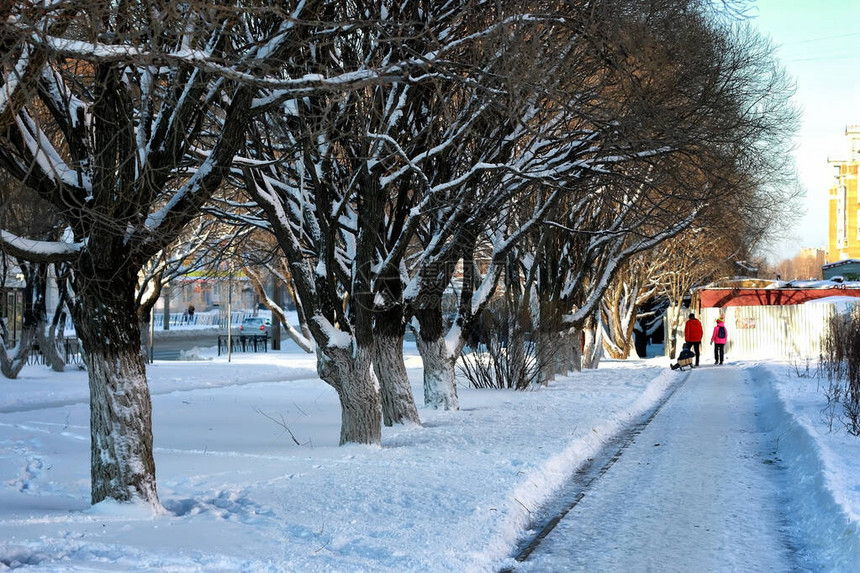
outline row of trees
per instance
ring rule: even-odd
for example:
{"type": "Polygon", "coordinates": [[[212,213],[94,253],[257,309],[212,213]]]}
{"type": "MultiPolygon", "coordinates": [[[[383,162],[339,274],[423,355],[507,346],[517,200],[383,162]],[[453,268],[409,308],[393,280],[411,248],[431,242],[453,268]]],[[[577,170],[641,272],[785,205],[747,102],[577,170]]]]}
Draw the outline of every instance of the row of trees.
{"type": "MultiPolygon", "coordinates": [[[[382,423],[420,423],[401,355],[405,328],[412,327],[424,362],[424,403],[432,407],[458,409],[454,366],[470,332],[495,294],[504,298],[515,317],[506,336],[512,360],[522,360],[528,330],[537,348],[541,382],[578,363],[579,332],[586,332],[584,365],[596,365],[604,314],[638,299],[655,273],[673,273],[664,253],[696,244],[725,259],[749,249],[785,211],[785,141],[794,123],[789,86],[762,39],[734,17],[734,3],[720,11],[698,0],[444,1],[319,2],[187,4],[182,11],[161,2],[54,2],[50,7],[19,4],[0,26],[3,61],[0,95],[0,165],[16,193],[33,194],[50,207],[52,235],[37,235],[20,220],[7,220],[0,241],[6,253],[33,264],[64,264],[71,283],[70,308],[86,357],[91,389],[92,501],[143,499],[158,507],[152,446],[151,409],[139,328],[177,245],[206,234],[194,225],[234,225],[233,234],[275,250],[272,264],[290,285],[304,323],[289,334],[317,353],[319,375],[338,392],[342,408],[341,442],[380,443],[382,423]],[[463,277],[453,318],[443,313],[443,298],[458,267],[463,277]],[[626,295],[607,297],[613,285],[626,295]]],[[[612,324],[620,341],[630,326],[612,324]]]]}
{"type": "MultiPolygon", "coordinates": [[[[784,259],[778,263],[772,271],[774,275],[779,276],[783,280],[789,281],[798,279],[803,280],[821,280],[823,275],[822,268],[825,263],[825,253],[824,249],[814,248],[805,248],[791,258],[784,259]]],[[[847,277],[846,275],[845,280],[851,280],[855,277],[847,277]]]]}

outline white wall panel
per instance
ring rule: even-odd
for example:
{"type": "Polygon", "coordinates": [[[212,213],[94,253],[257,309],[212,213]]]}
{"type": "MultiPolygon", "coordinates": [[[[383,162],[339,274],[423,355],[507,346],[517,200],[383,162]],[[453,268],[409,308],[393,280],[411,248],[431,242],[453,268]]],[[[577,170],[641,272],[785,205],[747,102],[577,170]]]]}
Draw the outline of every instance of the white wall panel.
{"type": "Polygon", "coordinates": [[[728,342],[726,346],[726,359],[781,359],[790,360],[808,358],[817,359],[820,352],[822,338],[830,318],[835,311],[834,306],[829,304],[809,304],[805,305],[766,306],[738,306],[702,309],[701,319],[705,330],[703,345],[703,357],[709,357],[713,354],[709,341],[718,316],[723,316],[728,330],[728,342]]]}

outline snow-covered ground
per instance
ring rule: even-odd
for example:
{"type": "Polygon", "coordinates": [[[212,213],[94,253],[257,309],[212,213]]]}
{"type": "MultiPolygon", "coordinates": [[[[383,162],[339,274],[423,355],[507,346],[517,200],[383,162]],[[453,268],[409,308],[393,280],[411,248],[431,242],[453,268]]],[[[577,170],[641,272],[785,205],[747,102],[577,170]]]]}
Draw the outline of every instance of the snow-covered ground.
{"type": "MultiPolygon", "coordinates": [[[[667,358],[602,362],[600,369],[560,379],[548,388],[527,392],[460,389],[461,412],[420,409],[422,427],[384,428],[382,447],[338,446],[340,415],[335,392],[316,377],[313,358],[294,350],[214,358],[214,349],[203,349],[181,362],[156,362],[150,369],[159,495],[166,511],[155,515],[149,508],[105,502],[90,506],[88,392],[85,372],[55,374],[39,366],[26,366],[19,380],[0,380],[0,569],[21,567],[29,571],[491,571],[514,564],[510,555],[526,534],[533,514],[580,465],[635,416],[653,406],[683,373],[669,370],[667,358]]],[[[798,495],[793,510],[803,531],[813,531],[827,559],[819,570],[860,570],[860,440],[847,435],[837,423],[831,433],[820,380],[795,376],[792,366],[776,363],[743,363],[722,367],[745,369],[745,376],[764,389],[763,414],[779,426],[779,456],[798,495]]],[[[414,348],[407,348],[409,373],[420,398],[421,365],[414,348]]]]}

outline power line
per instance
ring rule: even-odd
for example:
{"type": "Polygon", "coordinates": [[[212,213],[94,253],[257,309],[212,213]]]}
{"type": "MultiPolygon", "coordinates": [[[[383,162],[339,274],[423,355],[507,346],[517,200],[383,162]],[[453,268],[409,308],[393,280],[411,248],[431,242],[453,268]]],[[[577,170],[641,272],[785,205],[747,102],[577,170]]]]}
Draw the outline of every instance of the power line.
{"type": "Polygon", "coordinates": [[[799,40],[796,41],[783,43],[782,45],[793,45],[811,43],[816,42],[836,39],[840,39],[850,37],[860,36],[860,32],[850,33],[823,37],[811,39],[799,40]]]}
{"type": "Polygon", "coordinates": [[[833,56],[825,56],[805,58],[782,58],[783,61],[792,63],[801,62],[828,61],[847,61],[860,60],[860,54],[855,55],[833,56]]]}

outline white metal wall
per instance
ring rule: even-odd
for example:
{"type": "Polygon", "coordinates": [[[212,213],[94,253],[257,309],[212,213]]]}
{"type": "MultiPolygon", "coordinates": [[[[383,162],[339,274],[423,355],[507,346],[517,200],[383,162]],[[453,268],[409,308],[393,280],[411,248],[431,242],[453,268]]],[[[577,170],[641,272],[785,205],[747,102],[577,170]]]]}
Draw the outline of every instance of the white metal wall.
{"type": "Polygon", "coordinates": [[[807,358],[818,358],[821,346],[821,340],[831,316],[836,312],[833,304],[807,304],[801,305],[767,306],[735,306],[720,308],[703,308],[700,318],[705,332],[703,340],[703,358],[708,359],[712,356],[712,348],[709,343],[717,317],[723,316],[728,332],[728,340],[725,351],[726,359],[784,359],[791,360],[807,358]]]}

